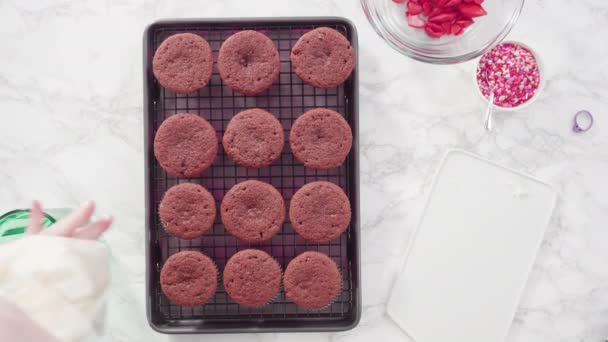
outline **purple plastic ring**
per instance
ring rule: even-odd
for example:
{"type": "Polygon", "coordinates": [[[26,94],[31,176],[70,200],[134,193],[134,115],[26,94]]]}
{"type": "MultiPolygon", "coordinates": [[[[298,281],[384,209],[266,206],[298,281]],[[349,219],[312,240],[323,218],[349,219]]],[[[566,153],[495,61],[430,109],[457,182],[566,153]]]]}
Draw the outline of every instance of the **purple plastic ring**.
{"type": "Polygon", "coordinates": [[[581,110],[575,114],[574,119],[573,131],[576,133],[580,133],[588,131],[593,125],[594,120],[592,115],[589,111],[585,110],[581,110]],[[590,121],[589,122],[586,126],[581,126],[580,121],[586,118],[590,121]]]}

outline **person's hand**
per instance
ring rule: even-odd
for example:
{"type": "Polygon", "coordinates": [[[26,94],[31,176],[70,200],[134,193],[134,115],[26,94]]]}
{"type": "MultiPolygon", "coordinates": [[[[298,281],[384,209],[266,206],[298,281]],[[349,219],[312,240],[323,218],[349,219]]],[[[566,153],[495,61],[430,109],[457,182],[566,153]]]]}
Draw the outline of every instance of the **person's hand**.
{"type": "Polygon", "coordinates": [[[69,237],[93,240],[98,238],[102,234],[111,226],[113,219],[110,217],[104,217],[92,223],[88,223],[95,210],[95,203],[91,201],[86,202],[67,216],[58,221],[47,229],[42,229],[44,214],[41,206],[38,201],[34,201],[30,213],[30,223],[25,232],[26,235],[39,235],[69,237]]]}
{"type": "MultiPolygon", "coordinates": [[[[25,232],[26,235],[38,235],[53,236],[92,240],[96,239],[108,229],[111,225],[113,220],[109,217],[105,217],[89,223],[95,209],[95,205],[93,201],[86,202],[67,216],[58,221],[47,229],[43,229],[44,213],[39,202],[34,200],[30,214],[30,223],[25,232]]],[[[0,341],[56,342],[59,341],[34,321],[19,307],[14,303],[10,302],[8,297],[3,299],[0,295],[0,341]]],[[[0,275],[0,282],[5,280],[0,275]]]]}

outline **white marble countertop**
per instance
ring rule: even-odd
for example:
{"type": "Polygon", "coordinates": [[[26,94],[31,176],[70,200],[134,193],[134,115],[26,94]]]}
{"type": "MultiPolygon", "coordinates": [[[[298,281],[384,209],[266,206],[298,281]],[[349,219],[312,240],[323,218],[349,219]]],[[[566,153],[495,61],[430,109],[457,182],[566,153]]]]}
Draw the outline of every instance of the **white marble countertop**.
{"type": "Polygon", "coordinates": [[[483,106],[472,83],[473,63],[451,66],[432,66],[410,60],[391,50],[370,28],[356,0],[265,1],[159,0],[51,0],[29,1],[5,0],[0,1],[0,128],[0,175],[2,179],[0,211],[25,206],[35,197],[52,207],[74,206],[84,199],[97,199],[101,211],[115,215],[117,223],[106,238],[112,247],[114,280],[105,335],[107,341],[199,341],[200,336],[169,337],[155,333],[147,325],[144,308],[144,192],[141,52],[143,28],[155,19],[177,17],[277,16],[336,15],[352,19],[359,30],[360,74],[363,317],[358,327],[348,332],[327,334],[218,335],[204,339],[216,341],[369,341],[410,341],[387,316],[385,309],[390,287],[396,277],[403,250],[421,213],[432,176],[444,151],[454,147],[466,149],[536,176],[554,185],[559,192],[558,204],[510,332],[509,342],[599,341],[608,335],[608,186],[608,126],[604,119],[608,106],[608,46],[604,43],[608,34],[608,3],[602,0],[528,0],[521,20],[508,38],[524,41],[539,52],[546,67],[547,84],[541,99],[524,111],[498,116],[496,133],[489,134],[481,127],[483,106]],[[572,113],[584,107],[596,113],[596,124],[590,132],[579,136],[571,132],[572,113]]]}

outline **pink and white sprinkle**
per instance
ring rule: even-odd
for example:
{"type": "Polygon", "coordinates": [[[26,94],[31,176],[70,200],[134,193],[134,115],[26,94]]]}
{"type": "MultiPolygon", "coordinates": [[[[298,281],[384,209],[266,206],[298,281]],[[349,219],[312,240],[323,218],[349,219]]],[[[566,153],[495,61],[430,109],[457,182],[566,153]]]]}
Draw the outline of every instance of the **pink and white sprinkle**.
{"type": "Polygon", "coordinates": [[[504,43],[495,47],[484,55],[481,59],[477,71],[477,82],[484,97],[489,98],[492,90],[494,91],[494,104],[500,107],[516,107],[530,100],[539,88],[541,77],[537,61],[533,53],[529,50],[521,46],[514,43],[504,43]]]}

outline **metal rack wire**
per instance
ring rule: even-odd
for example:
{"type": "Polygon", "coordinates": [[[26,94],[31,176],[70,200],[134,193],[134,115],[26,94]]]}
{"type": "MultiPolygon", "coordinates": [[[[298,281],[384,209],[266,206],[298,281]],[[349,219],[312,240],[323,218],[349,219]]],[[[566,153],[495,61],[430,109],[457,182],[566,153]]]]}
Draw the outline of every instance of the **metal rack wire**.
{"type": "MultiPolygon", "coordinates": [[[[189,241],[172,237],[165,232],[158,218],[158,206],[165,191],[172,186],[184,182],[196,182],[208,189],[214,196],[218,208],[224,195],[234,184],[249,179],[256,179],[270,183],[282,193],[288,209],[291,197],[300,187],[311,181],[326,180],[341,186],[352,200],[351,179],[355,168],[351,157],[339,168],[325,171],[307,169],[292,156],[288,141],[289,131],[294,120],[305,111],[317,107],[326,107],[341,113],[352,126],[353,116],[348,107],[349,95],[344,86],[330,89],[316,89],[303,83],[292,70],[289,56],[292,47],[301,35],[315,27],[311,25],[279,25],[257,26],[201,25],[196,27],[160,29],[153,33],[153,50],[170,35],[185,31],[198,34],[205,38],[212,47],[215,62],[222,42],[235,32],[247,29],[254,29],[266,34],[274,41],[280,52],[281,68],[279,80],[260,95],[248,96],[234,92],[221,81],[215,64],[210,84],[191,95],[178,95],[155,84],[159,97],[154,99],[149,118],[152,134],[169,115],[186,112],[196,114],[208,120],[216,130],[220,141],[228,122],[236,114],[245,109],[257,107],[267,110],[278,117],[283,125],[286,139],[284,150],[278,160],[268,167],[260,169],[249,169],[238,166],[228,158],[220,145],[217,158],[211,167],[198,178],[180,179],[167,174],[154,159],[150,160],[149,195],[151,199],[150,236],[160,258],[152,266],[158,274],[163,263],[171,255],[182,250],[198,250],[209,256],[216,262],[220,275],[228,258],[240,250],[252,247],[262,249],[275,257],[284,269],[292,258],[307,250],[316,250],[327,254],[338,264],[343,277],[343,290],[335,302],[324,309],[313,311],[301,309],[287,299],[282,289],[273,303],[257,309],[243,307],[232,301],[226,293],[220,281],[217,292],[207,304],[193,308],[182,307],[172,304],[162,292],[157,277],[151,299],[153,310],[157,310],[167,321],[202,320],[208,321],[241,321],[245,319],[273,320],[325,320],[340,319],[353,314],[353,274],[349,257],[352,253],[352,227],[338,239],[327,243],[308,243],[294,232],[288,217],[280,233],[264,243],[251,244],[240,241],[225,231],[218,214],[212,231],[200,238],[189,241]]],[[[347,29],[344,25],[336,25],[331,27],[345,34],[347,29]]]]}

